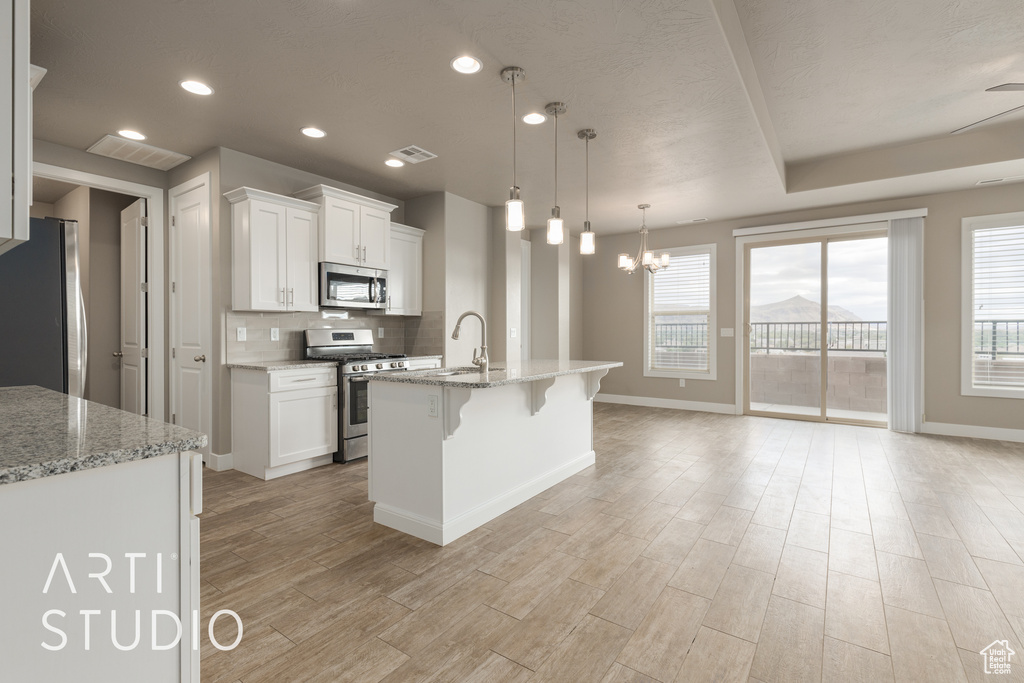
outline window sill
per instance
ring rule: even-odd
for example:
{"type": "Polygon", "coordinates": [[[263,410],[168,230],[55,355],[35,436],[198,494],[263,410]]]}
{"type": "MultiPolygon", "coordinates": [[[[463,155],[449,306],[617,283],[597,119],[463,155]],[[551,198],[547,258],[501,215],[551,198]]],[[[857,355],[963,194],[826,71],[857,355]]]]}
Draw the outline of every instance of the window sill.
{"type": "Polygon", "coordinates": [[[656,370],[647,369],[643,372],[645,377],[651,377],[677,379],[696,380],[716,380],[716,372],[712,371],[697,372],[693,371],[678,371],[656,370]]]}

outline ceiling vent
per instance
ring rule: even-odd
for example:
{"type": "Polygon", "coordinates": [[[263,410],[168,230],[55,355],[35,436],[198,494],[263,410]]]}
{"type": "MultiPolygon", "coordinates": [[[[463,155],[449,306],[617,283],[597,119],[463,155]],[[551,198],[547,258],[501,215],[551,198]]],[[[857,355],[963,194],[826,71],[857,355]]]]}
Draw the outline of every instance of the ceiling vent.
{"type": "Polygon", "coordinates": [[[1020,181],[1024,180],[1024,175],[1018,175],[1009,177],[992,179],[982,180],[977,182],[976,185],[980,186],[1003,183],[1020,181]]]}
{"type": "Polygon", "coordinates": [[[437,155],[414,145],[411,145],[389,153],[390,155],[407,163],[414,164],[437,158],[437,155]]]}
{"type": "Polygon", "coordinates": [[[88,152],[164,171],[168,170],[190,159],[190,156],[159,148],[146,144],[111,135],[106,135],[89,148],[88,152]]]}

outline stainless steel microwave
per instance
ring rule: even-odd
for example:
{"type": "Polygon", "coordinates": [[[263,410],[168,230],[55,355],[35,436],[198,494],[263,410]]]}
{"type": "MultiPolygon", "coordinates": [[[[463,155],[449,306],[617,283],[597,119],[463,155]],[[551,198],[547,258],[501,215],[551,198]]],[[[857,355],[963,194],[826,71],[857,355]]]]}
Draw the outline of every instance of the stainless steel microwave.
{"type": "Polygon", "coordinates": [[[387,271],[331,263],[320,262],[320,307],[339,308],[351,308],[384,309],[387,299],[387,271]]]}

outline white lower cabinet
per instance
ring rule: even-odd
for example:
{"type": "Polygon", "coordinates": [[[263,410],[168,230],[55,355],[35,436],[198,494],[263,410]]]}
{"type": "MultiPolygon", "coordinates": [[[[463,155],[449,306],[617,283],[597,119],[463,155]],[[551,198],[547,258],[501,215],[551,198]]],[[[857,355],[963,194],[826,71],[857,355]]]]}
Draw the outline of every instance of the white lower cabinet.
{"type": "Polygon", "coordinates": [[[338,445],[338,393],[336,368],[265,370],[236,367],[231,369],[232,411],[232,456],[235,469],[266,480],[308,469],[332,462],[338,445]]]}

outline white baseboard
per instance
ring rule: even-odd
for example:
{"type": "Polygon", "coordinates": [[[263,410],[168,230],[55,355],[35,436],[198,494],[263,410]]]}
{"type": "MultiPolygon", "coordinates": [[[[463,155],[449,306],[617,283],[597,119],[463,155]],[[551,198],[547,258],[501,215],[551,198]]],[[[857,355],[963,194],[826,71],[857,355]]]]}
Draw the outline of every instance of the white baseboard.
{"type": "Polygon", "coordinates": [[[726,414],[738,414],[736,404],[727,404],[646,397],[598,393],[594,400],[599,402],[641,406],[726,414]]]}
{"type": "Polygon", "coordinates": [[[233,469],[233,457],[231,453],[223,454],[216,454],[211,452],[205,459],[204,464],[208,467],[215,471],[223,471],[233,469]]]}
{"type": "Polygon", "coordinates": [[[963,437],[1016,442],[1024,442],[1024,429],[997,428],[980,426],[932,422],[922,422],[921,432],[927,434],[963,437]]]}
{"type": "Polygon", "coordinates": [[[374,507],[374,521],[381,524],[439,545],[446,545],[556,484],[594,464],[596,455],[593,450],[565,464],[517,487],[498,497],[472,509],[447,522],[432,519],[377,502],[374,507]]]}

